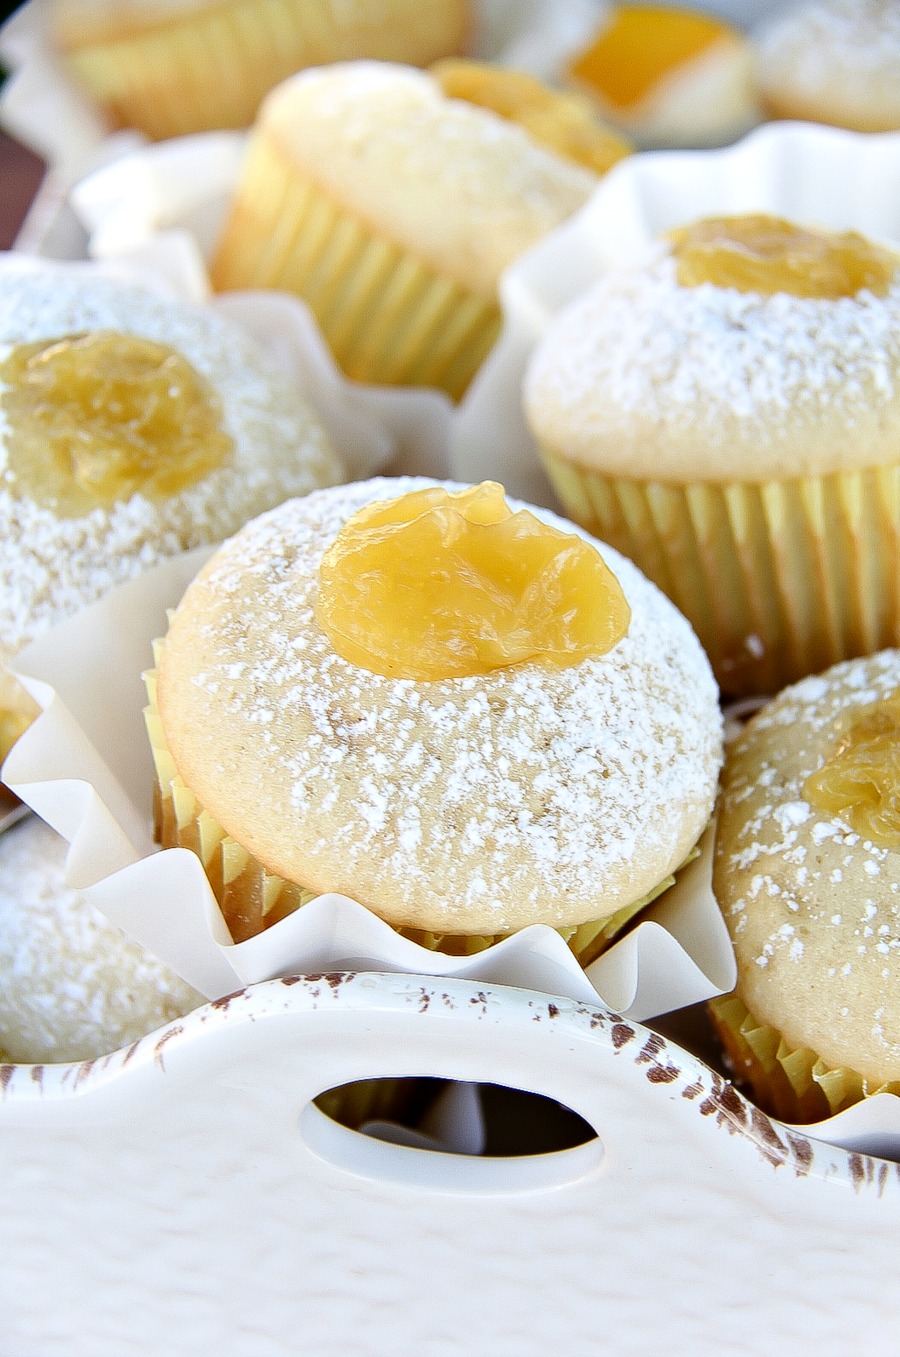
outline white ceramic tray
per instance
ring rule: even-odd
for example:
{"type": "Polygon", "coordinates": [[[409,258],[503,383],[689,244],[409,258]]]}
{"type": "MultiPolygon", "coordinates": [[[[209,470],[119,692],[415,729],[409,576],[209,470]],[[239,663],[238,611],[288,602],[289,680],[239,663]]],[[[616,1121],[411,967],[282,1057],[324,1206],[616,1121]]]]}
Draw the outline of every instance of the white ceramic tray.
{"type": "Polygon", "coordinates": [[[703,1357],[733,1354],[797,1357],[896,1352],[900,1304],[900,1168],[816,1143],[770,1122],[691,1055],[603,1009],[521,990],[424,977],[357,974],[268,981],[208,1007],[101,1062],[57,1067],[1,1067],[0,1142],[3,1187],[0,1281],[4,1357],[289,1357],[448,1357],[540,1357],[560,1348],[576,1357],[677,1352],[703,1357]],[[422,1073],[503,1083],[560,1099],[597,1129],[597,1140],[551,1155],[490,1160],[385,1144],[344,1130],[310,1104],[315,1093],[349,1079],[422,1073]]]}

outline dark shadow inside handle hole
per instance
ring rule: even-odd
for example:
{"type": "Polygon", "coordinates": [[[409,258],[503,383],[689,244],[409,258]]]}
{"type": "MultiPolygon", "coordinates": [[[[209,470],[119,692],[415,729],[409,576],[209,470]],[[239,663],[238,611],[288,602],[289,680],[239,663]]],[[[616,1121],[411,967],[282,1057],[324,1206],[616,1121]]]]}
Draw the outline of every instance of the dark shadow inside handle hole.
{"type": "Polygon", "coordinates": [[[556,1152],[576,1147],[597,1139],[593,1127],[576,1112],[550,1097],[496,1084],[469,1084],[434,1078],[389,1078],[365,1080],[328,1090],[315,1100],[320,1110],[341,1125],[387,1141],[473,1156],[514,1158],[556,1152]]]}

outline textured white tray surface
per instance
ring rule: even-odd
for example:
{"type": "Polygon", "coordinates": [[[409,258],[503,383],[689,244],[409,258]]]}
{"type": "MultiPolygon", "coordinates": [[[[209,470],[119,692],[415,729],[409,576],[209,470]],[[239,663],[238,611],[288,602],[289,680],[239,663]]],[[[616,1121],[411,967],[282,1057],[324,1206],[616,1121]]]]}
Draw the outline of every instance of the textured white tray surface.
{"type": "Polygon", "coordinates": [[[5,1352],[12,1357],[108,1357],[220,1353],[241,1357],[483,1353],[504,1357],[535,1357],[561,1344],[574,1353],[807,1354],[893,1351],[900,1301],[894,1281],[900,1257],[900,1168],[813,1142],[768,1122],[693,1057],[599,1007],[458,980],[364,974],[267,982],[203,1010],[92,1067],[6,1068],[0,1117],[3,1193],[0,1276],[5,1352]],[[339,1129],[309,1104],[316,1092],[347,1079],[420,1073],[504,1083],[558,1098],[591,1122],[600,1138],[574,1150],[537,1158],[487,1161],[387,1146],[339,1129]]]}

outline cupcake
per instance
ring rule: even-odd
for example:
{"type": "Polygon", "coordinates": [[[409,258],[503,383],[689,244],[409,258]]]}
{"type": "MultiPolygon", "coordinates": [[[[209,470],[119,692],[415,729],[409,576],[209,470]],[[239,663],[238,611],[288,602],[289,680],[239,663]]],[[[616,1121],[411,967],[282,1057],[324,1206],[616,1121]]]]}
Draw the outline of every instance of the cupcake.
{"type": "Polygon", "coordinates": [[[900,634],[895,505],[900,479],[900,254],[851,232],[834,233],[762,215],[703,219],[670,233],[649,258],[612,268],[588,292],[556,316],[531,359],[524,390],[526,415],[556,492],[570,515],[636,561],[693,622],[726,694],[770,693],[833,662],[892,645],[900,634]]]}
{"type": "Polygon", "coordinates": [[[277,288],[298,294],[309,306],[344,373],[366,383],[439,387],[455,399],[462,395],[496,338],[501,323],[496,287],[503,268],[585,202],[598,181],[597,158],[605,167],[628,149],[585,114],[579,121],[567,96],[553,96],[532,79],[475,66],[467,79],[457,64],[443,73],[455,93],[445,94],[440,76],[386,63],[358,62],[303,72],[267,96],[252,134],[249,152],[210,269],[215,289],[277,288]],[[541,139],[516,121],[531,106],[541,139]],[[559,152],[543,140],[559,125],[564,146],[559,152]]]}
{"type": "Polygon", "coordinates": [[[474,952],[532,923],[557,927],[585,965],[650,898],[664,889],[691,854],[710,814],[720,760],[721,719],[709,664],[684,618],[631,564],[544,511],[512,510],[495,484],[467,488],[418,479],[373,480],[317,493],[261,516],[219,549],[187,590],[158,646],[147,720],[158,773],[158,833],[163,845],[189,847],[200,855],[235,942],[255,934],[321,893],[336,891],[357,900],[414,941],[455,954],[474,952]]]}
{"type": "Polygon", "coordinates": [[[99,598],[117,583],[164,558],[227,536],[248,519],[282,500],[340,479],[343,471],[316,420],[290,384],[271,371],[271,361],[239,327],[211,311],[102,278],[87,269],[26,267],[11,259],[0,271],[0,570],[0,754],[4,754],[37,710],[7,667],[17,652],[64,617],[99,598]]]}
{"type": "Polygon", "coordinates": [[[865,132],[887,131],[900,128],[900,8],[895,0],[815,0],[792,8],[759,34],[758,82],[764,107],[771,117],[815,121],[865,132]]]}
{"type": "Polygon", "coordinates": [[[739,979],[734,994],[712,1001],[711,1007],[736,1076],[749,1085],[761,1106],[791,1123],[820,1120],[879,1090],[900,1093],[900,762],[900,650],[889,650],[844,662],[784,690],[752,719],[727,752],[717,827],[714,887],[734,944],[739,979]]]}
{"type": "Polygon", "coordinates": [[[607,5],[601,25],[589,43],[575,54],[564,71],[567,80],[591,95],[604,119],[641,146],[682,147],[721,145],[742,135],[759,120],[752,44],[745,33],[720,18],[699,10],[663,5],[607,5]]]}
{"type": "Polygon", "coordinates": [[[128,1045],[203,1003],[204,998],[137,944],[129,940],[94,907],[64,884],[65,841],[39,819],[30,817],[3,835],[0,857],[0,1059],[22,1063],[53,1063],[94,1059],[128,1045]]]}
{"type": "Polygon", "coordinates": [[[304,67],[363,57],[421,65],[465,50],[471,21],[468,0],[357,0],[351,5],[323,5],[317,0],[50,0],[51,38],[73,80],[102,110],[113,127],[137,128],[155,140],[201,131],[249,126],[264,95],[283,79],[304,67]]]}

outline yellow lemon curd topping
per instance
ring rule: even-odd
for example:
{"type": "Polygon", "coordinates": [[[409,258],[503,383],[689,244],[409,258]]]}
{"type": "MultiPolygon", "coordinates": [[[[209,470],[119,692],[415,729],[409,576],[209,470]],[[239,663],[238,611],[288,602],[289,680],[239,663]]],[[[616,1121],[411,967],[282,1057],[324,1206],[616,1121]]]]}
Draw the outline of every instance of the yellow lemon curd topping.
{"type": "Polygon", "coordinates": [[[596,90],[614,109],[625,110],[641,102],[660,81],[681,65],[700,55],[721,38],[731,33],[729,26],[710,16],[690,10],[678,10],[659,5],[628,5],[615,7],[607,25],[602,28],[592,43],[578,54],[569,66],[569,76],[596,90]]]}
{"type": "Polygon", "coordinates": [[[834,299],[854,296],[863,289],[883,297],[889,289],[898,268],[898,257],[855,232],[834,232],[804,227],[764,213],[706,218],[670,232],[679,285],[690,288],[706,283],[767,295],[781,292],[804,298],[834,299]]]}
{"type": "Polygon", "coordinates": [[[64,517],[88,513],[99,506],[108,507],[138,492],[150,498],[163,498],[181,490],[228,459],[233,442],[221,427],[221,406],[215,389],[182,355],[165,344],[111,331],[97,331],[15,346],[0,365],[0,405],[8,424],[8,486],[13,494],[25,494],[64,517]]]}
{"type": "Polygon", "coordinates": [[[536,143],[599,174],[603,174],[632,151],[630,143],[606,127],[598,118],[588,101],[577,96],[554,91],[532,76],[485,63],[460,59],[447,59],[434,64],[431,71],[446,95],[482,107],[522,127],[536,143]]]}
{"type": "Polygon", "coordinates": [[[479,675],[534,659],[563,667],[606,653],[627,633],[631,611],[618,582],[595,548],[578,536],[561,532],[525,510],[512,512],[501,485],[491,481],[456,492],[433,486],[367,506],[348,520],[324,556],[320,568],[316,617],[339,654],[351,663],[384,676],[425,681],[479,675]]]}
{"type": "Polygon", "coordinates": [[[822,767],[805,779],[802,795],[810,804],[847,822],[852,829],[877,845],[895,849],[900,848],[900,689],[888,697],[860,709],[852,718],[839,720],[837,746],[822,767]]]}

